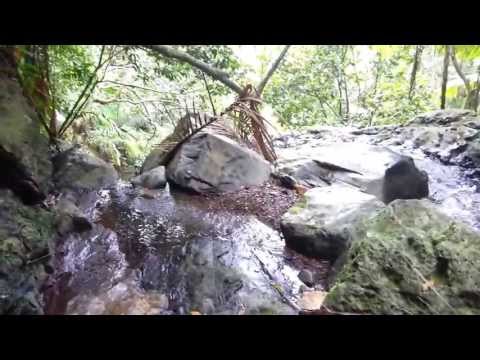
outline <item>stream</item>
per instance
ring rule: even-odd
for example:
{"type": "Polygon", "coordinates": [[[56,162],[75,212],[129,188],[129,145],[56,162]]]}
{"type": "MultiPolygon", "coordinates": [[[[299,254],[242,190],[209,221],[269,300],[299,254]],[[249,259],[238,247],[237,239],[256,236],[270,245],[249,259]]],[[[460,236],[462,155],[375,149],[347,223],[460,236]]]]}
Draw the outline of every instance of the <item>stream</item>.
{"type": "MultiPolygon", "coordinates": [[[[213,211],[206,206],[202,197],[167,188],[146,193],[120,180],[115,187],[88,194],[79,199],[80,206],[94,223],[93,230],[79,234],[71,234],[57,242],[53,279],[45,294],[47,314],[297,314],[299,310],[297,304],[303,290],[297,273],[307,268],[315,275],[315,289],[321,290],[329,268],[328,264],[305,258],[286,248],[280,233],[252,216],[226,211],[213,211]]],[[[413,157],[419,169],[427,171],[430,179],[430,199],[445,213],[480,230],[480,194],[476,182],[465,175],[465,170],[457,166],[447,166],[410,145],[388,146],[393,150],[413,157]]],[[[279,153],[294,152],[299,156],[303,153],[309,154],[317,146],[328,144],[328,140],[316,134],[302,134],[290,139],[290,145],[279,148],[279,153]]],[[[346,143],[357,147],[374,143],[375,137],[361,135],[346,143]]]]}

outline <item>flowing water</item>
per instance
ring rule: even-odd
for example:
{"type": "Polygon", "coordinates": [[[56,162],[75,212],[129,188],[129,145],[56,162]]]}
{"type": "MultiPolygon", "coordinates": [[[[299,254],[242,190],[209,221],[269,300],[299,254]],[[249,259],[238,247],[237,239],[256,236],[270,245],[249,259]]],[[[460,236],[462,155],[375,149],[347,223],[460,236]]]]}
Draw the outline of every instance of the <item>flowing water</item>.
{"type": "MultiPolygon", "coordinates": [[[[281,234],[252,216],[223,211],[213,211],[205,206],[204,198],[168,189],[146,192],[135,188],[121,180],[116,187],[85,195],[80,200],[80,206],[94,222],[93,230],[80,234],[72,234],[58,241],[52,284],[45,293],[47,314],[186,314],[198,312],[204,314],[298,314],[295,304],[300,296],[302,283],[298,278],[299,270],[310,269],[320,287],[328,272],[328,264],[306,259],[285,248],[281,234]]],[[[396,151],[413,157],[418,167],[430,175],[430,198],[445,213],[480,230],[480,194],[476,183],[465,175],[465,170],[457,166],[447,166],[412,147],[404,145],[389,147],[396,151]]],[[[314,135],[300,135],[289,149],[298,153],[311,154],[315,144],[324,145],[326,140],[314,135]]],[[[370,144],[374,138],[364,135],[354,137],[355,144],[370,144]]]]}
{"type": "Polygon", "coordinates": [[[286,303],[297,301],[301,284],[296,274],[309,264],[302,263],[301,257],[285,249],[280,234],[254,217],[219,211],[206,210],[200,197],[167,189],[149,192],[148,196],[126,183],[120,182],[115,188],[101,191],[96,201],[84,199],[83,206],[95,221],[94,229],[86,233],[71,235],[59,242],[55,267],[57,280],[47,294],[47,312],[55,314],[117,313],[180,314],[195,312],[221,314],[260,313],[294,313],[295,309],[286,303]]]}

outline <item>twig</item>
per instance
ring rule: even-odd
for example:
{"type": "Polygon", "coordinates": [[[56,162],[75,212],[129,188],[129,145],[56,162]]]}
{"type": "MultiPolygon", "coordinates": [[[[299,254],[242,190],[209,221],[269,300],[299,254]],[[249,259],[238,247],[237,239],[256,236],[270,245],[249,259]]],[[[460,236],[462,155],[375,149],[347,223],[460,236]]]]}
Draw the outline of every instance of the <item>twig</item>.
{"type": "MultiPolygon", "coordinates": [[[[300,312],[302,309],[288,298],[278,287],[272,286],[278,293],[285,302],[290,306],[295,309],[295,310],[300,312]]],[[[275,281],[275,279],[273,276],[262,261],[252,249],[252,254],[253,254],[260,264],[263,271],[269,278],[270,280],[275,281]]]]}
{"type": "MultiPolygon", "coordinates": [[[[435,288],[436,287],[431,287],[432,291],[442,300],[447,307],[455,313],[456,313],[456,311],[448,302],[435,288]]],[[[429,282],[428,281],[413,264],[407,257],[407,262],[414,271],[419,277],[422,281],[427,282],[429,282]]]]}

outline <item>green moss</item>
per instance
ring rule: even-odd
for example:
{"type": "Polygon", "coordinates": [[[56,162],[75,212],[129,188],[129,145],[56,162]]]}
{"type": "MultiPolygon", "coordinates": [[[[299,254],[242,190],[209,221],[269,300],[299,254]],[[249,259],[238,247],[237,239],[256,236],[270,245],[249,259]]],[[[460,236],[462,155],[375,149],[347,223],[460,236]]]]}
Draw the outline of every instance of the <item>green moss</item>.
{"type": "Polygon", "coordinates": [[[325,301],[326,305],[341,311],[354,312],[366,311],[376,314],[442,314],[457,313],[452,303],[461,308],[469,308],[471,312],[480,314],[480,300],[478,305],[473,305],[461,297],[462,292],[475,291],[480,288],[480,265],[478,261],[480,254],[480,237],[459,224],[452,223],[434,210],[413,201],[403,203],[399,209],[387,208],[372,219],[363,222],[356,230],[355,239],[349,251],[345,265],[337,276],[336,281],[325,301]],[[433,281],[436,291],[425,289],[425,281],[433,281]]]}

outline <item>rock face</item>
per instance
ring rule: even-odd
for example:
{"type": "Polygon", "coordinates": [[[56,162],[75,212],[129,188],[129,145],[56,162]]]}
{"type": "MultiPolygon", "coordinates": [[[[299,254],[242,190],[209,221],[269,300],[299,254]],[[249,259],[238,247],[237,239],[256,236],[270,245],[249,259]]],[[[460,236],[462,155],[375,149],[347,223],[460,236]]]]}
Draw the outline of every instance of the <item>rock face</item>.
{"type": "Polygon", "coordinates": [[[143,187],[149,189],[156,189],[164,187],[166,184],[165,167],[159,166],[140,175],[132,179],[132,184],[143,187]]]}
{"type": "Polygon", "coordinates": [[[325,301],[325,305],[338,311],[380,314],[480,314],[480,264],[478,260],[480,253],[480,235],[440,213],[426,200],[396,200],[373,217],[366,218],[357,224],[351,234],[354,239],[333,286],[325,301]]]}
{"type": "Polygon", "coordinates": [[[369,215],[382,208],[383,204],[373,196],[362,192],[350,186],[336,184],[328,187],[311,189],[305,193],[304,199],[289,210],[282,218],[281,227],[287,246],[307,256],[334,261],[345,252],[349,245],[351,238],[351,229],[355,224],[357,220],[369,215]]]}
{"type": "Polygon", "coordinates": [[[166,173],[168,180],[182,187],[199,193],[210,192],[231,192],[246,186],[260,185],[267,181],[271,172],[271,165],[259,155],[253,151],[245,148],[224,136],[201,132],[193,137],[186,143],[182,145],[168,165],[166,173]]]}
{"type": "Polygon", "coordinates": [[[103,188],[115,184],[118,179],[118,175],[115,169],[111,165],[81,149],[77,146],[75,146],[59,154],[53,159],[54,169],[54,182],[59,190],[75,190],[85,191],[103,188]]]}
{"type": "MultiPolygon", "coordinates": [[[[0,314],[43,314],[43,306],[40,288],[47,275],[46,267],[51,251],[51,241],[54,236],[53,215],[39,206],[34,206],[45,199],[45,194],[49,189],[52,167],[49,157],[48,139],[41,132],[40,122],[35,113],[27,102],[17,81],[7,77],[3,71],[0,74],[0,244],[0,314]]],[[[8,64],[4,62],[2,49],[0,49],[0,67],[4,70],[9,70],[8,64]]]]}
{"type": "MultiPolygon", "coordinates": [[[[34,111],[27,102],[17,81],[6,77],[0,73],[0,145],[6,152],[14,155],[23,169],[28,172],[31,176],[38,184],[42,192],[47,191],[48,185],[48,181],[51,175],[52,167],[49,157],[48,138],[41,133],[41,125],[34,111]]],[[[2,66],[1,59],[0,60],[0,66],[2,66]]]]}
{"type": "Polygon", "coordinates": [[[279,173],[285,173],[289,177],[303,185],[314,187],[324,187],[335,183],[352,185],[370,194],[387,203],[399,198],[407,199],[427,197],[429,193],[428,188],[428,175],[417,168],[413,159],[402,155],[382,146],[357,143],[324,145],[310,150],[310,156],[302,155],[297,158],[295,154],[280,159],[278,169],[279,173]]]}

